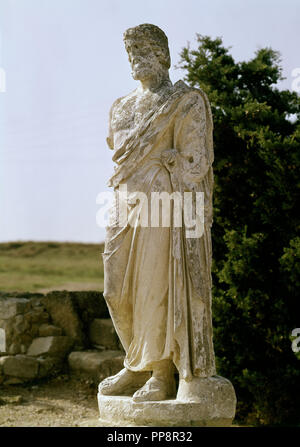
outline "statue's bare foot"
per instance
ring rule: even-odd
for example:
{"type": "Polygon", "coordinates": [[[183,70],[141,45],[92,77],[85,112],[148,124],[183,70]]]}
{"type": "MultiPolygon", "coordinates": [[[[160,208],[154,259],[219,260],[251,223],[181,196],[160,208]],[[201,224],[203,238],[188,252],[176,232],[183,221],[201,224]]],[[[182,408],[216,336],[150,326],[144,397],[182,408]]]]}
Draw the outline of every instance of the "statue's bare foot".
{"type": "Polygon", "coordinates": [[[143,386],[150,376],[150,372],[133,372],[125,368],[120,371],[120,372],[113,376],[107,378],[100,382],[98,389],[99,393],[105,395],[131,395],[138,389],[143,386]]]}
{"type": "Polygon", "coordinates": [[[145,384],[144,386],[135,392],[132,399],[136,402],[152,401],[156,401],[165,400],[174,397],[176,392],[175,381],[174,377],[171,378],[169,377],[165,379],[161,378],[154,377],[152,376],[145,384]]]}

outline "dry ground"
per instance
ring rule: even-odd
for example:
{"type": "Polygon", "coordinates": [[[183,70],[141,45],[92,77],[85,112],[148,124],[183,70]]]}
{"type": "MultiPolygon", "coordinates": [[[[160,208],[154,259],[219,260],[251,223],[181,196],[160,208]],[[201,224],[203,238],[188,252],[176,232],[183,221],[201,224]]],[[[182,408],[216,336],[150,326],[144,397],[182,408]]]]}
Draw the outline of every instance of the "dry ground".
{"type": "MultiPolygon", "coordinates": [[[[97,385],[93,384],[90,380],[82,379],[74,379],[67,375],[63,374],[48,381],[39,382],[38,384],[19,385],[0,387],[0,427],[98,427],[111,425],[99,421],[99,417],[97,401],[97,385]]],[[[231,427],[239,426],[236,422],[231,427]]]]}
{"type": "Polygon", "coordinates": [[[70,427],[99,425],[98,421],[97,392],[97,386],[86,380],[75,380],[66,375],[62,375],[45,382],[37,384],[0,387],[0,427],[70,427]]]}

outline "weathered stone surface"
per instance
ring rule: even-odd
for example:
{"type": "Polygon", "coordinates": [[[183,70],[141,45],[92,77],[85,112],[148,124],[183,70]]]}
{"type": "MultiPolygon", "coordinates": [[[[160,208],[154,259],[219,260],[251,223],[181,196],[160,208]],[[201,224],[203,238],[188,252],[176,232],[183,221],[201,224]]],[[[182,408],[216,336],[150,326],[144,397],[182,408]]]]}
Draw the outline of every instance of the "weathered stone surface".
{"type": "MultiPolygon", "coordinates": [[[[102,293],[90,291],[80,292],[72,292],[64,291],[51,293],[46,295],[26,293],[20,294],[2,293],[0,290],[0,358],[4,358],[12,355],[25,354],[36,358],[38,363],[38,378],[50,375],[60,371],[63,365],[63,358],[71,349],[72,343],[75,339],[76,344],[75,349],[82,349],[85,345],[89,348],[88,329],[93,319],[108,316],[108,311],[102,293]],[[55,318],[53,322],[51,317],[55,318]]],[[[0,383],[22,383],[30,379],[4,375],[3,365],[0,363],[0,383]]]]}
{"type": "MultiPolygon", "coordinates": [[[[236,397],[230,382],[217,376],[212,336],[212,290],[211,276],[212,254],[211,240],[214,154],[213,145],[213,125],[211,109],[207,96],[202,90],[190,87],[180,80],[173,85],[169,77],[170,57],[167,37],[161,29],[152,24],[143,24],[124,31],[124,41],[132,71],[132,77],[141,84],[132,92],[116,100],[110,111],[107,144],[114,151],[113,160],[117,165],[108,183],[116,191],[107,228],[103,257],[105,284],[104,293],[116,331],[126,348],[124,368],[117,376],[109,378],[99,385],[99,403],[100,417],[110,421],[146,425],[230,425],[235,413],[236,397]],[[132,399],[113,397],[134,387],[139,371],[153,370],[152,377],[134,392],[132,399]],[[179,387],[176,400],[168,400],[176,394],[174,371],[179,373],[179,387]],[[163,197],[167,200],[160,206],[159,202],[163,197]],[[170,199],[178,198],[170,207],[170,199]]],[[[95,323],[91,326],[90,337],[100,345],[100,332],[95,323]]]]}
{"type": "Polygon", "coordinates": [[[69,354],[68,361],[70,369],[74,374],[87,376],[98,381],[103,379],[108,376],[116,374],[123,366],[124,357],[121,351],[114,351],[109,350],[100,352],[96,351],[87,351],[73,352],[69,354]]]}
{"type": "Polygon", "coordinates": [[[37,377],[38,371],[38,363],[36,359],[28,356],[22,355],[17,355],[15,356],[11,356],[1,357],[0,362],[2,365],[3,374],[7,376],[11,376],[16,378],[27,379],[33,379],[37,377]]]}
{"type": "Polygon", "coordinates": [[[61,368],[63,363],[62,360],[54,357],[48,357],[44,358],[42,357],[38,357],[37,360],[39,365],[39,369],[38,376],[40,378],[46,377],[52,374],[59,372],[61,368]]]}
{"type": "Polygon", "coordinates": [[[119,340],[114,328],[113,324],[111,319],[94,319],[89,328],[89,337],[90,341],[93,345],[97,345],[107,348],[105,349],[118,350],[119,348],[119,340]]]}
{"type": "MultiPolygon", "coordinates": [[[[210,268],[212,261],[211,239],[213,176],[212,165],[214,157],[212,135],[213,126],[210,105],[204,91],[191,88],[181,81],[173,85],[168,74],[170,59],[167,37],[162,30],[152,24],[143,24],[125,31],[124,40],[134,79],[140,81],[140,85],[132,92],[113,103],[109,118],[108,145],[114,152],[115,170],[108,183],[115,191],[115,200],[110,211],[110,220],[107,230],[103,258],[104,264],[105,288],[104,292],[116,330],[127,349],[124,364],[128,370],[139,371],[161,363],[166,371],[162,395],[167,398],[168,381],[174,365],[181,376],[186,378],[211,376],[216,373],[212,337],[211,300],[211,275],[210,268]],[[168,205],[162,204],[163,213],[159,213],[159,202],[155,208],[153,194],[167,196],[168,205]],[[185,192],[190,194],[189,210],[194,214],[197,200],[198,218],[188,221],[185,192]],[[181,205],[170,207],[171,194],[178,196],[181,205]],[[203,198],[205,205],[205,217],[199,207],[197,195],[203,198]],[[168,219],[159,219],[159,214],[166,214],[168,219]],[[172,226],[181,228],[175,231],[169,230],[172,226]],[[121,211],[123,222],[118,221],[121,211]],[[116,234],[117,226],[123,228],[116,234]]],[[[148,387],[150,392],[145,389],[141,392],[145,398],[156,392],[148,387]]]]}
{"type": "Polygon", "coordinates": [[[29,312],[26,313],[24,317],[28,323],[29,322],[32,326],[32,324],[36,324],[41,325],[39,324],[47,323],[49,320],[49,315],[47,311],[42,307],[38,307],[33,309],[29,312]]]}
{"type": "Polygon", "coordinates": [[[67,336],[51,336],[49,337],[41,337],[34,339],[32,343],[28,349],[27,354],[31,356],[44,356],[48,355],[60,357],[64,357],[70,350],[73,344],[73,340],[67,336]]]}
{"type": "Polygon", "coordinates": [[[41,337],[54,336],[58,336],[62,335],[62,329],[59,327],[53,325],[47,324],[42,324],[39,328],[39,336],[41,337]]]}
{"type": "Polygon", "coordinates": [[[82,348],[86,343],[86,337],[83,331],[83,326],[78,314],[76,303],[69,295],[68,292],[54,292],[49,294],[44,298],[44,303],[55,325],[63,329],[65,334],[73,339],[75,344],[78,348],[82,348]]]}
{"type": "Polygon", "coordinates": [[[181,402],[194,403],[206,403],[209,412],[225,412],[228,408],[234,415],[236,404],[236,397],[234,389],[230,381],[220,376],[213,376],[204,378],[196,377],[191,380],[193,381],[187,381],[183,379],[180,379],[177,394],[177,400],[181,402]]]}
{"type": "Polygon", "coordinates": [[[24,315],[20,314],[14,318],[14,333],[17,335],[23,333],[28,330],[30,326],[28,321],[24,318],[24,315]]]}
{"type": "Polygon", "coordinates": [[[104,396],[98,392],[98,402],[100,415],[100,419],[107,422],[112,423],[116,426],[129,424],[139,426],[230,426],[235,416],[236,399],[234,389],[229,381],[218,376],[203,379],[201,390],[199,388],[198,402],[184,402],[177,399],[172,400],[141,402],[134,402],[131,397],[113,396],[104,396]]]}
{"type": "Polygon", "coordinates": [[[0,300],[0,315],[2,320],[10,319],[11,318],[19,314],[26,312],[30,307],[30,302],[28,299],[20,298],[10,298],[6,299],[1,297],[0,300]]]}
{"type": "Polygon", "coordinates": [[[90,323],[96,318],[105,318],[109,317],[108,309],[104,300],[102,293],[93,291],[81,292],[56,291],[50,293],[44,298],[43,302],[51,316],[54,324],[62,328],[65,334],[71,336],[75,341],[75,345],[76,349],[81,349],[84,347],[89,347],[88,332],[90,323]]]}
{"type": "Polygon", "coordinates": [[[34,337],[30,334],[32,333],[26,333],[22,334],[17,338],[20,345],[20,347],[21,351],[25,349],[26,352],[27,350],[27,349],[30,345],[34,337]]]}
{"type": "Polygon", "coordinates": [[[21,347],[19,343],[15,342],[14,342],[9,346],[8,353],[12,355],[13,355],[17,354],[21,352],[21,347]]]}
{"type": "Polygon", "coordinates": [[[24,354],[31,343],[33,338],[37,335],[40,325],[49,321],[49,315],[45,310],[43,306],[36,308],[32,306],[32,300],[25,298],[19,298],[9,297],[5,299],[1,296],[0,301],[7,303],[7,311],[4,316],[10,316],[10,318],[2,319],[0,321],[0,328],[5,329],[6,341],[6,352],[11,355],[18,354],[24,354]]]}

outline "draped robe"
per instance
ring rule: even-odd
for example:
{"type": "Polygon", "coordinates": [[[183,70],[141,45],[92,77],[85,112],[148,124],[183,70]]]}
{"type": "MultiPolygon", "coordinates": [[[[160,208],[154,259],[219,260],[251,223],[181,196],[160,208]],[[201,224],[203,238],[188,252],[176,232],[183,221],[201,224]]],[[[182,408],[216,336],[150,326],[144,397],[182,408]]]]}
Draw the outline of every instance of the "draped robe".
{"type": "Polygon", "coordinates": [[[118,201],[111,208],[111,220],[106,230],[105,250],[103,254],[104,268],[104,295],[116,330],[126,353],[124,366],[133,371],[152,370],[160,360],[171,360],[182,378],[189,380],[194,376],[205,377],[215,375],[215,363],[212,336],[211,295],[211,239],[213,172],[212,120],[210,107],[205,94],[201,90],[191,89],[180,80],[173,87],[171,93],[162,96],[154,106],[144,116],[137,128],[130,128],[123,136],[119,136],[114,123],[118,118],[115,111],[120,105],[122,98],[114,104],[111,111],[108,144],[114,151],[113,159],[116,163],[115,171],[109,182],[117,195],[120,185],[126,184],[130,197],[134,197],[135,191],[142,191],[150,198],[152,192],[196,191],[204,193],[204,232],[200,238],[189,238],[184,224],[176,228],[171,221],[171,227],[143,227],[137,224],[140,214],[128,199],[126,203],[129,219],[136,221],[136,225],[127,223],[121,227],[116,221],[118,214],[118,201]]]}

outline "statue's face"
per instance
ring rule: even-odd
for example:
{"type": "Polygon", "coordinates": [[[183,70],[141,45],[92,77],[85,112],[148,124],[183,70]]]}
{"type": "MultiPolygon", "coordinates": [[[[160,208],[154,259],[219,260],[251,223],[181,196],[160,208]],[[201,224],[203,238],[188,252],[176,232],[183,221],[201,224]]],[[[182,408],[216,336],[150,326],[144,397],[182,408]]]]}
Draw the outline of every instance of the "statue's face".
{"type": "Polygon", "coordinates": [[[161,70],[161,65],[150,44],[144,41],[140,42],[136,40],[132,42],[126,42],[126,48],[128,53],[129,59],[132,69],[132,75],[135,80],[139,80],[141,81],[152,78],[156,76],[157,72],[161,70]]]}

